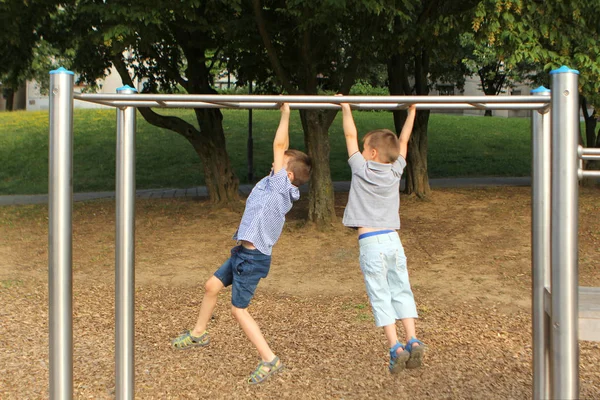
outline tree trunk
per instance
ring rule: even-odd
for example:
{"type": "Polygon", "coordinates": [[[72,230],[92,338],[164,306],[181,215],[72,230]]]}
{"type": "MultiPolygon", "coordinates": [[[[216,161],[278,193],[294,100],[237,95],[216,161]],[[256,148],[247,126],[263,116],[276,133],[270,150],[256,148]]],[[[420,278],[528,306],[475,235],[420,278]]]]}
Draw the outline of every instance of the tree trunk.
{"type": "MultiPolygon", "coordinates": [[[[223,116],[219,109],[194,109],[200,130],[178,117],[160,115],[149,108],[138,108],[145,120],[152,125],[173,131],[185,137],[199,156],[203,166],[205,182],[211,202],[217,205],[224,206],[236,205],[239,200],[239,180],[233,172],[227,152],[225,138],[222,124],[223,116]]],[[[124,62],[120,57],[115,57],[114,64],[124,84],[134,86],[124,62]]],[[[207,74],[198,74],[203,79],[204,87],[199,84],[193,86],[193,93],[215,93],[208,84],[207,74]]]]}
{"type": "Polygon", "coordinates": [[[428,123],[430,112],[429,110],[420,110],[417,113],[413,130],[409,143],[407,156],[406,183],[404,192],[407,194],[414,194],[420,198],[427,198],[431,193],[428,177],[427,156],[428,137],[427,136],[428,123]]]}
{"type": "MultiPolygon", "coordinates": [[[[420,198],[427,198],[431,193],[428,177],[427,164],[427,132],[428,122],[430,111],[418,111],[408,147],[407,158],[407,166],[405,170],[406,183],[404,193],[413,194],[420,198]]],[[[406,58],[398,54],[391,56],[388,62],[388,74],[390,95],[409,95],[413,93],[409,83],[409,76],[406,64],[406,58]]],[[[415,80],[415,87],[418,95],[428,95],[425,69],[428,63],[424,54],[423,59],[418,62],[415,68],[419,78],[415,80]]],[[[400,132],[406,118],[406,111],[394,111],[394,122],[396,131],[400,132]]]]}
{"type": "Polygon", "coordinates": [[[10,88],[6,88],[5,90],[4,88],[4,96],[6,100],[6,102],[5,107],[6,111],[13,111],[14,107],[14,89],[10,88]]]}
{"type": "Polygon", "coordinates": [[[331,177],[329,159],[330,147],[328,130],[337,112],[327,111],[300,110],[300,114],[304,132],[305,144],[307,152],[312,161],[312,171],[309,186],[309,210],[308,219],[321,228],[330,226],[336,221],[334,191],[331,177]]]}
{"type": "Polygon", "coordinates": [[[200,127],[200,131],[195,133],[192,137],[188,139],[198,154],[202,162],[204,171],[205,181],[211,200],[214,204],[227,205],[239,201],[239,180],[233,171],[226,149],[226,145],[224,133],[222,125],[222,114],[220,110],[212,109],[195,109],[196,116],[200,127]]]}

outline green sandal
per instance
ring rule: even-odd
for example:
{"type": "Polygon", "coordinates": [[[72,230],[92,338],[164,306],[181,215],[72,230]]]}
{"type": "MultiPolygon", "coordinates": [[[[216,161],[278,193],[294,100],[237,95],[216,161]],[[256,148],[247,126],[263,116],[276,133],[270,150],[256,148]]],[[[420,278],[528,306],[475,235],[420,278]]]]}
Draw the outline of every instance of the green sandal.
{"type": "Polygon", "coordinates": [[[187,330],[180,335],[172,341],[171,346],[174,349],[182,350],[187,349],[193,347],[199,347],[208,346],[210,339],[207,331],[204,331],[199,337],[192,336],[191,331],[187,330]]]}
{"type": "Polygon", "coordinates": [[[248,384],[258,384],[264,381],[270,376],[275,373],[279,371],[284,367],[278,356],[276,356],[271,362],[267,362],[261,361],[255,371],[251,375],[248,379],[248,384]],[[268,370],[265,369],[268,368],[268,370]]]}

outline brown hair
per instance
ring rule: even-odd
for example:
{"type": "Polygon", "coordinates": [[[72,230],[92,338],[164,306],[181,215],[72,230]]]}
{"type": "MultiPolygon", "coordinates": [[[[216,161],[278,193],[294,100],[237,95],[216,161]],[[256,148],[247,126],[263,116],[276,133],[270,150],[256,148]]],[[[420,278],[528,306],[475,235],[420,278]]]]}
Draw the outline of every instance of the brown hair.
{"type": "Polygon", "coordinates": [[[367,144],[378,151],[379,157],[380,160],[385,163],[393,163],[399,158],[399,144],[397,136],[393,132],[388,129],[378,129],[368,132],[363,139],[363,144],[367,144]]]}
{"type": "Polygon", "coordinates": [[[287,171],[294,173],[294,179],[291,183],[296,186],[300,186],[305,183],[310,179],[310,174],[312,166],[311,160],[309,156],[303,152],[295,149],[290,149],[285,152],[285,155],[289,157],[287,167],[287,171]]]}

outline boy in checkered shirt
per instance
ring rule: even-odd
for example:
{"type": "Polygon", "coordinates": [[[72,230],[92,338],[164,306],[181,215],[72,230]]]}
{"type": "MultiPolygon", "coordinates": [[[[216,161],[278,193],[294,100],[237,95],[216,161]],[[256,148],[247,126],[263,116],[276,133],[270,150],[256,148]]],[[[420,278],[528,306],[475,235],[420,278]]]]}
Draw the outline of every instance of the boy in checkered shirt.
{"type": "Polygon", "coordinates": [[[259,327],[247,310],[259,281],[267,276],[270,268],[272,248],[281,234],[286,215],[300,196],[298,187],[310,180],[311,160],[304,152],[289,149],[289,129],[290,107],[286,102],[281,107],[281,118],[273,144],[274,163],[271,173],[256,184],[247,200],[245,210],[238,229],[233,238],[238,243],[231,251],[231,256],[214,274],[205,284],[205,293],[195,327],[171,341],[174,350],[209,345],[207,326],[216,305],[218,293],[225,287],[232,285],[232,313],[250,340],[258,350],[261,360],[258,366],[248,379],[248,383],[253,384],[261,383],[268,377],[283,368],[283,364],[270,348],[261,332],[259,327]]]}

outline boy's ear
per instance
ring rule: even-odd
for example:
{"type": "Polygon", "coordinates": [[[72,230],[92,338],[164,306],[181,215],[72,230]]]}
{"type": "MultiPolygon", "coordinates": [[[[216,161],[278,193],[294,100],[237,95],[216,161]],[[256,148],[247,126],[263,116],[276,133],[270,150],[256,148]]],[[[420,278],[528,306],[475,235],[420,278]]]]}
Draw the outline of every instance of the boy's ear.
{"type": "Polygon", "coordinates": [[[290,182],[293,182],[294,180],[294,173],[291,171],[287,171],[288,179],[289,177],[290,182]]]}

